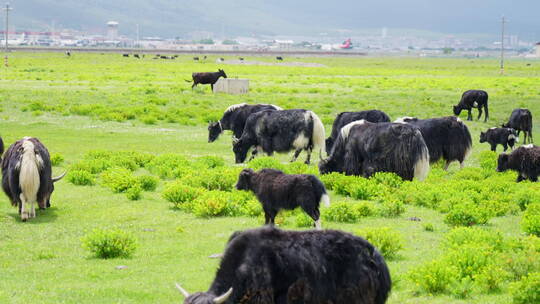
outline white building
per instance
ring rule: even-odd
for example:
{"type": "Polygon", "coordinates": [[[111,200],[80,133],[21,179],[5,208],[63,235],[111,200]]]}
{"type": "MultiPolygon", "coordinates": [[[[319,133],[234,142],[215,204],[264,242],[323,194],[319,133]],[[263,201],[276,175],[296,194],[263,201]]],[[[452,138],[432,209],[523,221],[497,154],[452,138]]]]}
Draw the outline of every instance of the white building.
{"type": "Polygon", "coordinates": [[[540,58],[540,42],[539,42],[538,43],[537,42],[535,46],[536,50],[536,57],[540,58]]]}
{"type": "Polygon", "coordinates": [[[112,41],[116,41],[118,38],[118,27],[119,23],[115,21],[109,21],[107,24],[107,40],[112,41]]]}

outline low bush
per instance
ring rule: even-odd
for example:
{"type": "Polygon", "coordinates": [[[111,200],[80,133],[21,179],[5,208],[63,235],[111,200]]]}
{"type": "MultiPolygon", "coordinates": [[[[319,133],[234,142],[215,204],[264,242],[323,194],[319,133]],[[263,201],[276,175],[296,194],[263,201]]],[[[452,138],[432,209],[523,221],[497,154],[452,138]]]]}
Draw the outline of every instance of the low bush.
{"type": "Polygon", "coordinates": [[[226,215],[227,206],[229,201],[229,196],[227,192],[221,191],[209,191],[203,193],[194,200],[192,210],[195,215],[199,217],[212,217],[226,215]]]}
{"type": "Polygon", "coordinates": [[[401,177],[394,173],[388,172],[378,172],[369,178],[373,181],[373,182],[384,185],[391,188],[396,188],[400,187],[403,182],[403,180],[401,177]]]}
{"type": "Polygon", "coordinates": [[[51,165],[54,166],[59,166],[64,160],[64,156],[59,153],[52,153],[50,156],[51,161],[51,165]]]}
{"type": "Polygon", "coordinates": [[[445,235],[443,242],[444,247],[450,250],[458,250],[465,245],[476,245],[489,247],[493,250],[500,251],[504,250],[505,243],[501,233],[477,227],[459,227],[453,229],[445,235]]]}
{"type": "Polygon", "coordinates": [[[205,167],[203,168],[209,169],[213,168],[222,167],[225,165],[225,161],[222,157],[214,156],[201,156],[203,157],[199,157],[194,161],[195,165],[205,167]]]}
{"type": "Polygon", "coordinates": [[[313,227],[314,223],[313,219],[305,213],[303,212],[298,212],[295,217],[295,223],[296,227],[313,227]]]}
{"type": "Polygon", "coordinates": [[[425,223],[423,226],[423,228],[425,231],[432,232],[435,230],[433,224],[429,223],[425,223]]]}
{"type": "Polygon", "coordinates": [[[353,204],[345,202],[337,202],[331,204],[330,207],[322,209],[322,218],[327,221],[336,222],[353,223],[358,221],[359,217],[357,212],[353,208],[353,204]]]}
{"type": "Polygon", "coordinates": [[[70,172],[67,176],[67,180],[71,183],[75,185],[83,186],[84,185],[92,185],[95,183],[93,175],[87,171],[83,170],[75,170],[70,172]]]}
{"type": "Polygon", "coordinates": [[[156,177],[149,175],[143,175],[141,176],[137,176],[136,179],[137,182],[144,191],[154,191],[156,188],[159,181],[160,180],[156,177]]]}
{"type": "Polygon", "coordinates": [[[460,203],[451,207],[451,210],[445,215],[444,222],[451,226],[470,226],[480,224],[486,224],[490,217],[486,214],[485,210],[479,208],[475,205],[471,203],[460,203]]]}
{"type": "Polygon", "coordinates": [[[165,185],[162,195],[166,200],[173,203],[176,208],[180,208],[182,204],[191,202],[201,195],[203,191],[202,189],[192,187],[186,185],[179,180],[172,182],[165,185]]]}
{"type": "Polygon", "coordinates": [[[518,304],[525,304],[540,303],[540,272],[533,272],[530,273],[519,281],[511,284],[510,287],[510,292],[512,296],[513,303],[518,304]]]}
{"type": "Polygon", "coordinates": [[[127,198],[130,200],[138,200],[141,198],[141,194],[143,190],[140,184],[136,184],[131,187],[132,188],[127,189],[126,194],[127,198]]]}
{"type": "Polygon", "coordinates": [[[522,229],[528,234],[538,236],[540,237],[540,202],[536,202],[528,205],[526,210],[523,215],[521,222],[522,229]]]}
{"type": "Polygon", "coordinates": [[[401,201],[397,200],[385,200],[380,204],[378,208],[378,212],[381,216],[386,217],[397,217],[404,213],[406,210],[405,206],[401,201]]]}
{"type": "Polygon", "coordinates": [[[250,161],[247,165],[248,168],[251,168],[256,171],[266,168],[271,168],[283,171],[285,172],[286,170],[286,165],[282,164],[278,159],[271,157],[259,157],[250,161]]]}
{"type": "Polygon", "coordinates": [[[396,258],[400,250],[403,249],[403,241],[401,235],[397,232],[387,227],[381,228],[369,228],[355,231],[355,233],[360,236],[364,238],[377,248],[385,258],[390,260],[396,258]]]}
{"type": "Polygon", "coordinates": [[[492,151],[481,151],[479,155],[479,159],[480,167],[486,170],[494,171],[497,167],[497,163],[498,155],[496,152],[492,151]]]}
{"type": "Polygon", "coordinates": [[[131,256],[137,247],[137,243],[135,239],[131,234],[121,230],[115,229],[111,230],[97,229],[85,236],[82,240],[83,246],[97,257],[104,259],[115,258],[120,257],[127,258],[131,256]]]}
{"type": "Polygon", "coordinates": [[[113,192],[118,193],[124,192],[138,184],[137,179],[133,176],[132,172],[127,169],[119,167],[114,167],[109,169],[108,169],[101,174],[101,182],[103,186],[110,188],[113,192]]]}
{"type": "Polygon", "coordinates": [[[456,267],[449,265],[444,260],[434,260],[414,269],[415,270],[410,272],[409,276],[419,290],[429,294],[436,294],[448,292],[451,284],[456,281],[456,267]]]}

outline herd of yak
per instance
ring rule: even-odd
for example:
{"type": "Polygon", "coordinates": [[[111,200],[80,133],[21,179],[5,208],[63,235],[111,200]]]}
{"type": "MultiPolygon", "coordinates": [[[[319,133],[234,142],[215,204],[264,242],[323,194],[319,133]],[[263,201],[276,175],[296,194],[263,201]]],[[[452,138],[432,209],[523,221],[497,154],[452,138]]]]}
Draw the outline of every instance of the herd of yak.
{"type": "MultiPolygon", "coordinates": [[[[338,230],[321,230],[319,203],[330,204],[324,184],[315,176],[303,174],[291,175],[267,167],[259,171],[244,168],[239,175],[236,188],[253,192],[262,205],[267,227],[234,233],[229,240],[214,280],[208,291],[190,294],[181,285],[177,285],[187,304],[252,303],[263,304],[280,303],[329,303],[374,304],[385,303],[391,289],[391,278],[384,259],[374,246],[362,238],[338,230]],[[274,227],[274,218],[281,209],[293,209],[301,207],[314,221],[317,229],[306,231],[284,231],[274,227]]],[[[444,159],[447,168],[451,162],[458,161],[461,166],[471,151],[472,139],[466,124],[454,116],[426,119],[403,117],[392,122],[387,114],[378,110],[339,113],[333,124],[331,135],[326,139],[324,125],[314,112],[302,109],[285,110],[277,106],[264,104],[250,105],[244,103],[230,106],[219,121],[208,124],[209,142],[214,142],[225,129],[233,132],[233,149],[237,163],[243,163],[251,150],[250,160],[260,153],[268,154],[294,152],[291,162],[295,160],[303,150],[307,153],[305,163],[310,163],[313,150],[319,153],[319,173],[339,172],[349,175],[369,177],[377,172],[393,172],[406,180],[425,179],[431,163],[444,159]]],[[[22,222],[36,216],[34,203],[41,209],[49,207],[54,184],[64,176],[52,177],[50,156],[45,146],[36,138],[26,137],[9,146],[2,159],[2,186],[12,205],[18,207],[22,222]]],[[[521,131],[525,133],[525,144],[532,141],[532,115],[528,109],[515,109],[506,125],[480,133],[480,143],[488,142],[494,152],[499,144],[514,151],[510,154],[502,153],[498,159],[498,171],[518,170],[518,182],[525,179],[536,181],[540,171],[540,148],[531,144],[513,149],[521,131]]],[[[459,115],[462,110],[468,110],[468,120],[472,120],[471,110],[475,108],[488,119],[488,94],[484,91],[472,90],[464,93],[459,104],[454,107],[454,115],[459,115]]],[[[0,154],[5,149],[0,139],[0,154]]]]}

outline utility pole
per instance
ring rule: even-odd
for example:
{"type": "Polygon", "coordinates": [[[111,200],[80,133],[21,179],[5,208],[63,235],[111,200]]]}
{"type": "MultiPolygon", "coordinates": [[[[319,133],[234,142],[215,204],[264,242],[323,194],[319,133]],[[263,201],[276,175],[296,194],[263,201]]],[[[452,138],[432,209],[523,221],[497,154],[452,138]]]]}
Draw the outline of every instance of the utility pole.
{"type": "Polygon", "coordinates": [[[7,68],[8,66],[8,54],[9,50],[8,46],[9,18],[9,12],[11,9],[8,2],[6,5],[4,9],[5,11],[5,54],[4,63],[7,68]]]}
{"type": "Polygon", "coordinates": [[[504,45],[505,29],[505,25],[506,21],[504,15],[502,18],[501,41],[501,50],[500,69],[500,73],[501,75],[504,74],[504,45]]]}

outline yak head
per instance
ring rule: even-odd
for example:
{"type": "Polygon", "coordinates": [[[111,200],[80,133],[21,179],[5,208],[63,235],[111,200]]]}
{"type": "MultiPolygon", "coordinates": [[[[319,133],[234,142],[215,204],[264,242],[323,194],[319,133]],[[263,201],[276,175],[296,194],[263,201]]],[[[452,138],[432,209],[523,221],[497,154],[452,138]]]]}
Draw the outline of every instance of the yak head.
{"type": "Polygon", "coordinates": [[[482,143],[486,142],[487,140],[487,138],[486,133],[482,132],[480,134],[480,138],[479,142],[482,143]]]}
{"type": "Polygon", "coordinates": [[[462,109],[458,104],[457,106],[453,106],[453,109],[454,115],[459,116],[462,110],[462,109]]]}
{"type": "Polygon", "coordinates": [[[248,151],[250,147],[251,146],[247,144],[241,139],[239,139],[233,138],[233,151],[235,155],[235,162],[238,163],[243,163],[245,160],[247,156],[248,151]]]}
{"type": "Polygon", "coordinates": [[[509,164],[508,166],[509,159],[509,155],[505,153],[503,153],[499,155],[498,159],[497,168],[497,172],[503,172],[509,169],[509,164]]]}
{"type": "Polygon", "coordinates": [[[219,76],[221,76],[225,78],[227,78],[227,76],[223,69],[218,69],[219,76]]]}
{"type": "Polygon", "coordinates": [[[182,294],[185,297],[184,304],[221,304],[226,302],[233,292],[233,287],[223,294],[219,296],[214,295],[208,292],[199,292],[192,294],[190,294],[177,283],[176,282],[176,287],[182,294]]]}
{"type": "Polygon", "coordinates": [[[320,174],[328,174],[333,172],[337,172],[339,170],[337,162],[331,157],[329,157],[329,158],[321,160],[320,159],[319,166],[318,164],[320,174]]]}
{"type": "Polygon", "coordinates": [[[330,155],[334,142],[334,140],[330,137],[325,140],[326,150],[327,154],[330,155]]]}
{"type": "Polygon", "coordinates": [[[235,187],[236,187],[237,190],[250,190],[251,181],[251,177],[256,173],[253,170],[248,168],[249,169],[243,169],[240,174],[239,177],[238,181],[235,187]]]}
{"type": "Polygon", "coordinates": [[[213,122],[209,123],[208,128],[209,133],[208,142],[210,143],[216,140],[222,132],[223,131],[220,120],[216,122],[213,122]]]}

